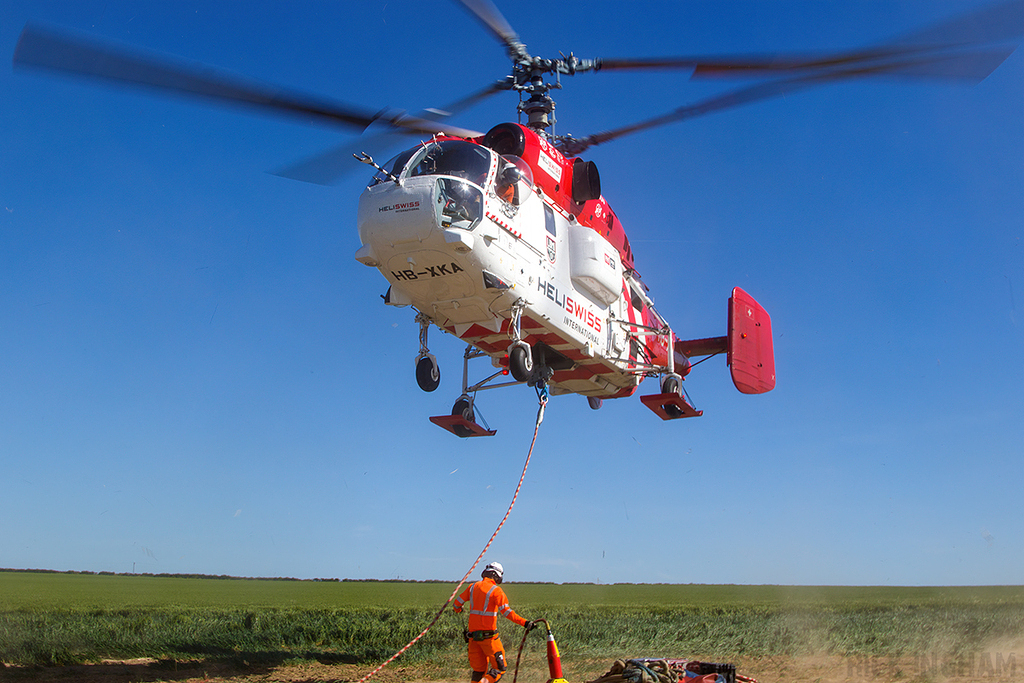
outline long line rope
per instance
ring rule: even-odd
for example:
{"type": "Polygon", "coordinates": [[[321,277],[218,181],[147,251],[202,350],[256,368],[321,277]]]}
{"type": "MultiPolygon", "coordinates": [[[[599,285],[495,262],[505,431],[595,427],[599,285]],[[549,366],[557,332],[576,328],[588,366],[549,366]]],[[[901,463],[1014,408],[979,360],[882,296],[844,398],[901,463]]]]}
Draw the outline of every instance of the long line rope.
{"type": "Polygon", "coordinates": [[[474,562],[430,623],[416,636],[412,640],[379,666],[363,677],[356,683],[364,683],[404,653],[423,637],[438,622],[445,611],[455,598],[461,588],[466,582],[484,556],[508,518],[512,510],[524,481],[527,469],[529,465],[542,421],[548,398],[546,391],[538,390],[539,407],[533,436],[520,478],[506,513],[474,562]]]}
{"type": "MultiPolygon", "coordinates": [[[[521,656],[525,646],[527,638],[531,629],[527,629],[524,633],[518,649],[516,661],[512,683],[517,683],[518,676],[520,669],[521,656]]],[[[550,625],[546,619],[540,618],[534,620],[534,623],[543,622],[550,635],[550,625]]]]}

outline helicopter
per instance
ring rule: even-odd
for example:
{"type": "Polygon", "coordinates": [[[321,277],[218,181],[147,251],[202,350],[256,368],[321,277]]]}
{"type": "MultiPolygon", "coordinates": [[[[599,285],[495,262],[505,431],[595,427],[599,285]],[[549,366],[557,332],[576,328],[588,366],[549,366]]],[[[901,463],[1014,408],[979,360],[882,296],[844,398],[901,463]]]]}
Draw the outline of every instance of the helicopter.
{"type": "Polygon", "coordinates": [[[361,245],[354,255],[358,262],[379,270],[388,283],[384,304],[415,309],[420,345],[414,361],[418,387],[431,393],[440,386],[440,369],[427,341],[432,326],[465,341],[461,392],[450,413],[430,420],[460,437],[492,435],[496,432],[477,423],[474,408],[478,391],[527,384],[552,394],[581,394],[596,410],[604,399],[632,396],[645,378],[657,378],[658,391],[640,400],[665,420],[700,416],[682,386],[697,359],[725,355],[736,388],[746,394],[766,393],[776,386],[770,317],[751,295],[736,287],[728,301],[725,336],[681,340],[658,312],[638,270],[625,230],[603,194],[596,164],[581,157],[588,149],[640,131],[834,81],[880,76],[981,80],[1014,50],[992,44],[1017,35],[1022,2],[997,5],[881,45],[828,55],[580,59],[571,53],[552,59],[533,56],[496,7],[487,0],[459,1],[504,46],[512,65],[510,74],[451,106],[414,115],[386,110],[371,112],[352,105],[257,85],[217,73],[131,53],[30,25],[23,32],[13,60],[16,66],[46,68],[259,108],[364,130],[372,124],[417,135],[419,142],[381,165],[364,153],[356,157],[375,171],[360,198],[357,225],[361,245]],[[591,71],[686,69],[696,78],[760,78],[765,80],[628,126],[580,138],[555,134],[553,90],[561,88],[561,79],[591,71]],[[445,118],[502,91],[519,94],[519,123],[499,123],[484,133],[449,125],[445,118]],[[470,382],[469,360],[490,359],[491,373],[480,381],[470,382]]]}

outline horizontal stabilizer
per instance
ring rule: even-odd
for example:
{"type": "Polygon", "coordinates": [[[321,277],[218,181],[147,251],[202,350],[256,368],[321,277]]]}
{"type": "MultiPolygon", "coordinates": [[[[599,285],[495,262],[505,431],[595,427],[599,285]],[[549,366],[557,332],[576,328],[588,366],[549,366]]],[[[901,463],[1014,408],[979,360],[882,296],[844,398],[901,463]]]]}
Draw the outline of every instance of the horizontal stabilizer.
{"type": "Polygon", "coordinates": [[[718,337],[714,338],[710,338],[690,340],[675,340],[674,347],[675,352],[688,358],[696,356],[708,356],[717,354],[727,352],[728,348],[728,337],[718,337]]]}

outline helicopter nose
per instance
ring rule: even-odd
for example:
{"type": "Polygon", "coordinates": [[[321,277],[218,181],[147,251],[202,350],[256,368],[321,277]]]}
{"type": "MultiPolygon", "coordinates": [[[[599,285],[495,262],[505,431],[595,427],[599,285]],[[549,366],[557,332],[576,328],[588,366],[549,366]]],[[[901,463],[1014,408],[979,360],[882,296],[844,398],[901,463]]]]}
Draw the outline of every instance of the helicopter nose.
{"type": "Polygon", "coordinates": [[[434,178],[412,179],[400,186],[392,184],[380,185],[366,189],[360,198],[357,219],[360,239],[364,245],[373,244],[377,249],[382,244],[394,245],[409,242],[424,242],[430,239],[435,232],[437,223],[434,205],[436,192],[434,178]]]}

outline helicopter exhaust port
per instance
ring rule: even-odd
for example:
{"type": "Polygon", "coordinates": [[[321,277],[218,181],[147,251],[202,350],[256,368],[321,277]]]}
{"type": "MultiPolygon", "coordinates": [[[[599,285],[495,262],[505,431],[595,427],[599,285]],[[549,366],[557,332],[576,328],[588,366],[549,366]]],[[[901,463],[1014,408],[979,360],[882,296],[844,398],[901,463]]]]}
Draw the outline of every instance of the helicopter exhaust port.
{"type": "Polygon", "coordinates": [[[572,173],[572,198],[578,205],[587,201],[599,199],[601,195],[601,187],[600,176],[596,164],[592,161],[585,161],[577,157],[573,160],[572,173]]]}

